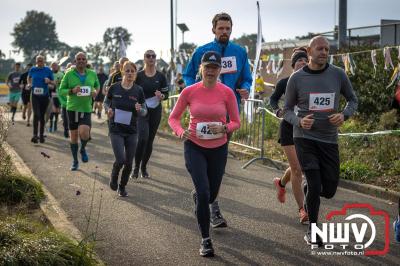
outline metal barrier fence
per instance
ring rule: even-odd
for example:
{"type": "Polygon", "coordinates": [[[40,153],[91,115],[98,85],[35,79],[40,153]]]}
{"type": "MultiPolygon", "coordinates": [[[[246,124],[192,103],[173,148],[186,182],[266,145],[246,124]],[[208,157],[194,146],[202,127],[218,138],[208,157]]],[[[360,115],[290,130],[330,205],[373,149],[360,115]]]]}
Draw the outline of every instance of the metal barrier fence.
{"type": "MultiPolygon", "coordinates": [[[[275,168],[279,169],[279,166],[272,160],[266,157],[265,156],[265,150],[264,146],[266,126],[266,114],[270,111],[266,109],[262,100],[252,99],[247,99],[241,106],[241,111],[240,115],[241,123],[241,127],[233,133],[229,143],[252,150],[256,151],[259,153],[258,157],[252,159],[242,166],[243,169],[247,167],[254,162],[260,160],[272,164],[275,168]]],[[[164,112],[168,114],[171,112],[175,105],[179,95],[170,96],[166,104],[164,112]]]]}

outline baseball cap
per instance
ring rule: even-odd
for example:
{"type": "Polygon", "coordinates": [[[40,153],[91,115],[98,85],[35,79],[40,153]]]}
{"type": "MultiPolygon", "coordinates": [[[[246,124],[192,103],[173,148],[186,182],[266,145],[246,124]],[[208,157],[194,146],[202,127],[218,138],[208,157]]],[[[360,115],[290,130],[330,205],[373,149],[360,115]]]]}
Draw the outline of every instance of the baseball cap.
{"type": "Polygon", "coordinates": [[[212,51],[208,51],[210,52],[206,52],[202,57],[201,62],[202,65],[207,65],[212,64],[216,65],[220,67],[221,65],[221,56],[218,52],[212,51]]]}

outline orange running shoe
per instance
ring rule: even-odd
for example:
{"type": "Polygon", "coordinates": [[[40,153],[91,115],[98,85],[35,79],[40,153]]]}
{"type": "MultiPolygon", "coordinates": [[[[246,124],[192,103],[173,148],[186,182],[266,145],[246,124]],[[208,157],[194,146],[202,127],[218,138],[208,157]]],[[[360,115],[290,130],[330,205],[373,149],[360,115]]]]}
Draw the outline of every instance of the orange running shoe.
{"type": "Polygon", "coordinates": [[[309,220],[308,214],[307,213],[304,209],[303,207],[299,209],[299,213],[300,221],[301,224],[308,224],[309,220]]]}
{"type": "Polygon", "coordinates": [[[284,203],[286,198],[285,193],[286,195],[286,190],[285,188],[280,186],[280,178],[274,178],[273,183],[274,183],[277,190],[277,197],[279,202],[284,203]]]}

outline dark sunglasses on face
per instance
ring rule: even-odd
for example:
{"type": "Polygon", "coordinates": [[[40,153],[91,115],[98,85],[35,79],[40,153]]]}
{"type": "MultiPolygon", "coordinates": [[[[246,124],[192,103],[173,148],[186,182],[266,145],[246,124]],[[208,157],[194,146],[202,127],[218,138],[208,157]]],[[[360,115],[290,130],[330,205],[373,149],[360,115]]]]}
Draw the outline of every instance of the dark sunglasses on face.
{"type": "Polygon", "coordinates": [[[154,54],[146,54],[145,57],[147,58],[151,58],[155,59],[156,57],[156,55],[154,54]]]}

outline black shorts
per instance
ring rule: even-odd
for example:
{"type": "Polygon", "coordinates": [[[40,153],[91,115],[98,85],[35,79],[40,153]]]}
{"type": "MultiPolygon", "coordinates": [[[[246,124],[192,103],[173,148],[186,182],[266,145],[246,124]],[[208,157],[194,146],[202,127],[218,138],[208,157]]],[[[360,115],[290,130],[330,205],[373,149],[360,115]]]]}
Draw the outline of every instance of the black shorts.
{"type": "Polygon", "coordinates": [[[21,95],[22,100],[23,104],[23,105],[27,105],[30,101],[31,103],[31,92],[32,91],[28,90],[23,89],[21,95]]]}
{"type": "Polygon", "coordinates": [[[340,165],[338,144],[329,143],[313,140],[302,138],[294,138],[297,156],[303,171],[310,170],[320,170],[321,174],[325,180],[330,180],[335,181],[339,179],[340,169],[340,165]]]}
{"type": "Polygon", "coordinates": [[[91,113],[82,112],[68,111],[67,110],[69,125],[69,129],[72,130],[76,130],[81,125],[86,125],[90,127],[91,127],[91,113]]]}
{"type": "Polygon", "coordinates": [[[60,108],[60,102],[58,98],[59,97],[53,97],[52,100],[52,105],[56,108],[60,108]]]}
{"type": "Polygon", "coordinates": [[[282,144],[280,145],[283,146],[287,146],[294,145],[293,136],[293,125],[286,121],[287,120],[282,120],[280,124],[279,135],[278,143],[282,144]]]}

